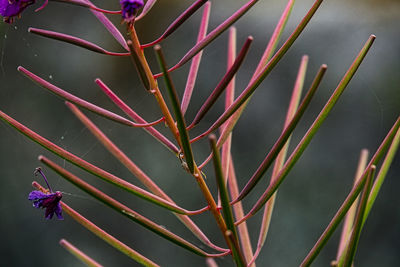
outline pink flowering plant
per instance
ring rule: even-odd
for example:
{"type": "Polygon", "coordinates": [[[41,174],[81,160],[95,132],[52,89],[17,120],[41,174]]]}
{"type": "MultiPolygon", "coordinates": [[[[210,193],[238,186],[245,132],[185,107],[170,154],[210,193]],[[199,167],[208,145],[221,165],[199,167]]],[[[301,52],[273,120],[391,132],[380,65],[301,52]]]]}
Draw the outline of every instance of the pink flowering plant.
{"type": "MultiPolygon", "coordinates": [[[[149,122],[132,109],[126,100],[118,96],[118,91],[98,77],[94,82],[125,115],[120,115],[68,92],[24,67],[17,67],[20,73],[64,100],[70,110],[114,157],[118,160],[144,185],[144,189],[125,179],[117,176],[63,148],[1,111],[0,116],[2,120],[30,139],[42,146],[52,153],[120,189],[128,192],[154,205],[154,210],[165,209],[174,215],[197,239],[197,243],[184,238],[162,226],[163,222],[155,222],[104,192],[43,155],[39,155],[39,160],[46,170],[54,172],[116,212],[182,249],[192,253],[194,257],[203,257],[207,266],[217,266],[218,261],[230,261],[237,266],[255,266],[266,240],[278,190],[348,85],[366,56],[375,39],[373,34],[366,40],[334,91],[309,128],[292,152],[288,153],[290,137],[310,104],[327,70],[327,65],[322,64],[304,94],[302,92],[307,70],[308,56],[302,57],[282,132],[251,177],[247,178],[244,188],[239,187],[234,166],[232,132],[254,93],[295,42],[320,7],[322,0],[316,0],[288,38],[278,45],[294,4],[294,0],[288,1],[266,48],[245,88],[237,90],[235,84],[236,73],[240,70],[254,39],[249,35],[237,54],[235,22],[257,4],[258,0],[250,0],[212,30],[207,30],[212,1],[201,0],[193,1],[182,14],[175,19],[155,41],[142,43],[134,25],[144,17],[156,6],[156,0],[119,0],[119,10],[105,10],[86,0],[51,0],[50,5],[54,2],[76,5],[93,13],[120,45],[120,51],[110,51],[98,45],[75,36],[39,28],[29,28],[30,33],[71,44],[100,54],[117,57],[130,57],[144,90],[155,98],[157,105],[154,112],[163,114],[157,119],[149,122]],[[135,131],[144,130],[161,144],[160,149],[168,149],[171,157],[182,167],[182,174],[190,175],[204,198],[204,206],[191,210],[173,200],[173,192],[166,192],[136,164],[104,133],[102,129],[84,114],[88,111],[135,131]],[[225,31],[229,31],[226,72],[206,99],[191,99],[196,93],[196,85],[203,50],[225,31]],[[194,46],[174,65],[167,61],[162,48],[163,42],[196,12],[202,12],[197,40],[194,46]],[[220,233],[220,244],[195,222],[194,217],[210,214],[220,233]],[[171,73],[185,65],[190,65],[185,88],[176,88],[171,73]],[[211,124],[202,119],[224,95],[225,110],[211,124]],[[203,139],[209,140],[208,157],[201,160],[194,146],[203,139]],[[257,186],[262,192],[247,211],[241,204],[257,186]],[[248,229],[247,221],[262,212],[261,221],[257,228],[248,229]],[[119,16],[125,30],[121,32],[108,16],[119,16]],[[159,65],[152,64],[148,57],[153,49],[159,65]],[[272,171],[268,184],[260,182],[271,167],[272,171]],[[206,165],[213,165],[214,172],[205,174],[206,165]],[[196,112],[194,118],[187,115],[189,108],[196,112]],[[191,104],[194,100],[201,103],[198,110],[191,104]],[[258,235],[257,243],[250,239],[253,232],[258,235]],[[210,188],[213,177],[217,188],[210,188]],[[207,130],[198,130],[200,124],[207,130]],[[241,92],[235,97],[235,91],[241,92]]],[[[336,258],[331,262],[332,266],[352,266],[361,232],[397,150],[400,139],[400,118],[398,118],[370,159],[366,150],[362,151],[353,186],[322,234],[299,265],[310,266],[343,220],[343,228],[336,258]]],[[[164,266],[163,262],[154,262],[151,255],[143,255],[104,230],[62,200],[61,191],[53,192],[42,169],[38,168],[35,172],[44,178],[47,189],[34,180],[33,185],[36,189],[29,194],[28,198],[35,208],[45,208],[45,219],[51,219],[55,213],[57,219],[71,218],[134,261],[146,266],[164,266]]],[[[30,5],[35,4],[35,0],[0,0],[0,12],[5,23],[14,23],[30,5]]],[[[63,238],[59,243],[88,266],[101,266],[98,262],[63,238]]],[[[50,3],[44,2],[37,12],[46,7],[50,3]]]]}

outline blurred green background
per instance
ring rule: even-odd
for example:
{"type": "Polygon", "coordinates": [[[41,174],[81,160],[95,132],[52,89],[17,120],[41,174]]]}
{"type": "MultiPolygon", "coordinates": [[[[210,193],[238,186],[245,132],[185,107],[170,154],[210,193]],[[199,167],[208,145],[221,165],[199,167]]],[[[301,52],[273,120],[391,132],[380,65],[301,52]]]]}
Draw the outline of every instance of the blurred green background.
{"type": "MultiPolygon", "coordinates": [[[[234,131],[232,151],[240,187],[244,186],[280,133],[301,56],[308,53],[310,59],[305,88],[309,85],[319,66],[324,63],[328,65],[326,77],[292,139],[291,151],[308,128],[371,33],[377,36],[376,42],[340,100],[280,189],[267,242],[257,262],[258,266],[297,266],[312,247],[350,190],[360,150],[366,148],[374,152],[398,116],[400,109],[400,1],[325,1],[302,35],[256,92],[234,131]]],[[[62,147],[139,186],[137,179],[109,154],[69,111],[61,100],[45,91],[17,72],[17,66],[22,66],[68,91],[103,107],[119,112],[93,82],[98,76],[149,121],[160,117],[153,97],[145,92],[129,59],[104,56],[70,45],[36,36],[27,32],[28,27],[44,28],[78,36],[114,51],[123,51],[91,13],[83,8],[52,2],[44,10],[36,13],[30,7],[14,25],[0,24],[0,109],[62,147]]],[[[35,169],[39,164],[36,156],[44,154],[132,208],[201,247],[206,248],[169,213],[112,187],[55,156],[1,122],[0,127],[0,239],[1,266],[82,266],[57,243],[64,237],[106,266],[134,266],[138,265],[98,239],[67,216],[64,221],[45,220],[43,211],[32,208],[27,198],[35,169]]],[[[168,242],[108,209],[50,171],[44,169],[53,188],[65,192],[63,200],[103,228],[162,266],[205,266],[205,260],[168,242]]],[[[85,112],[151,177],[183,207],[194,210],[206,205],[193,179],[182,170],[176,158],[142,130],[126,128],[85,112]]],[[[356,266],[400,266],[400,197],[400,159],[397,155],[362,234],[355,260],[356,266]]],[[[237,76],[237,93],[244,89],[287,1],[261,1],[237,23],[239,49],[248,35],[254,36],[255,41],[242,69],[237,76]]],[[[225,71],[227,32],[205,49],[193,98],[187,116],[189,122],[225,71]]],[[[136,25],[142,42],[153,41],[192,1],[158,1],[148,16],[136,25]]],[[[195,42],[201,12],[197,12],[190,20],[162,44],[170,65],[178,61],[195,42]]],[[[214,28],[247,1],[212,1],[210,29],[214,28]]],[[[335,256],[339,237],[339,228],[315,261],[314,266],[328,266],[335,256]]],[[[314,1],[298,0],[295,6],[282,40],[286,39],[314,1]]],[[[222,245],[223,241],[210,215],[193,217],[215,243],[222,245]]],[[[220,101],[195,132],[199,133],[210,125],[222,111],[224,101],[220,101]]],[[[188,70],[187,66],[172,74],[178,91],[182,94],[188,70]]],[[[263,191],[268,180],[264,180],[244,202],[245,210],[249,209],[263,191]]],[[[204,141],[194,146],[197,161],[201,162],[208,153],[208,143],[204,141]]],[[[255,216],[248,224],[254,246],[258,236],[260,216],[255,216]]],[[[94,1],[99,7],[118,9],[118,1],[94,1]]],[[[216,194],[212,167],[205,168],[209,185],[216,194]]],[[[159,71],[150,48],[147,53],[154,70],[159,71]]],[[[231,258],[216,261],[221,266],[232,266],[231,258]]],[[[124,31],[117,15],[112,20],[124,31]]]]}

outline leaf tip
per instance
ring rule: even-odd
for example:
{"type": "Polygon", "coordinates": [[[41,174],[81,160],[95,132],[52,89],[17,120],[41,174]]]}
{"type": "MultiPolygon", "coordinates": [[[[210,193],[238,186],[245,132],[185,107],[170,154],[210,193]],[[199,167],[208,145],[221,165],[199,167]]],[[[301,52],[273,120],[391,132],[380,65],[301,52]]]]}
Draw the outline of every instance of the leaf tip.
{"type": "Polygon", "coordinates": [[[216,141],[217,139],[215,134],[210,134],[208,137],[210,141],[211,142],[216,143],[216,141]]]}
{"type": "Polygon", "coordinates": [[[60,245],[63,246],[66,244],[66,240],[65,239],[61,239],[59,242],[60,245]]]}
{"type": "Polygon", "coordinates": [[[71,102],[67,101],[65,101],[64,104],[69,108],[71,108],[73,105],[71,102]]]}
{"type": "Polygon", "coordinates": [[[154,50],[157,52],[161,50],[161,46],[158,44],[154,46],[154,50]]]}

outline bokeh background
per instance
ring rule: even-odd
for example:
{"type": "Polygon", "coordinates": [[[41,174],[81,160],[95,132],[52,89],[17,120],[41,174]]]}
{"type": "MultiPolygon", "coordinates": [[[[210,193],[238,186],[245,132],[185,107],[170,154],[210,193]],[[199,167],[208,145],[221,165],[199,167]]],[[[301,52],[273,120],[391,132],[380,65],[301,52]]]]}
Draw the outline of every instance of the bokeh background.
{"type": "MultiPolygon", "coordinates": [[[[376,42],[340,100],[280,189],[267,242],[257,262],[258,266],[297,266],[312,247],[350,190],[360,151],[364,147],[374,152],[398,116],[400,109],[400,1],[325,1],[302,35],[256,92],[234,131],[232,152],[241,189],[260,163],[280,133],[301,56],[308,53],[310,59],[305,88],[309,85],[319,66],[324,63],[328,65],[328,71],[317,94],[293,136],[291,150],[303,135],[370,34],[378,36],[376,42]]],[[[119,46],[91,13],[83,8],[52,2],[43,11],[36,13],[30,7],[14,25],[0,24],[0,109],[62,147],[139,186],[138,180],[110,155],[69,111],[61,100],[45,91],[17,72],[17,66],[21,65],[68,91],[103,107],[119,112],[94,84],[94,79],[100,77],[137,111],[150,121],[159,117],[154,98],[145,92],[129,59],[104,56],[70,45],[36,36],[27,32],[28,27],[44,28],[78,36],[114,51],[122,51],[119,46]]],[[[27,198],[35,169],[39,164],[36,156],[44,154],[132,208],[201,247],[201,243],[169,213],[124,192],[118,190],[58,158],[1,122],[0,127],[0,248],[1,266],[83,266],[57,244],[62,237],[67,239],[106,266],[138,266],[134,262],[98,239],[67,216],[64,221],[44,220],[43,212],[33,208],[27,198]]],[[[205,266],[204,259],[187,252],[112,211],[49,171],[44,169],[53,188],[64,192],[64,201],[133,248],[164,266],[205,266]]],[[[138,165],[181,205],[189,209],[201,208],[205,203],[193,179],[181,169],[173,155],[140,129],[128,129],[86,112],[138,165]]],[[[355,262],[357,266],[400,266],[400,180],[400,158],[397,154],[362,234],[355,262]]],[[[235,24],[238,30],[238,47],[242,45],[248,35],[254,36],[254,44],[237,78],[237,92],[244,89],[269,39],[286,1],[269,0],[260,2],[235,24]]],[[[189,122],[225,71],[227,32],[205,49],[191,106],[187,115],[189,122]]],[[[159,1],[148,16],[136,24],[141,39],[144,43],[155,39],[192,1],[159,1]]],[[[162,44],[170,66],[178,61],[195,42],[201,12],[197,12],[188,22],[162,44]]],[[[215,27],[247,1],[212,1],[210,29],[215,27]]],[[[295,6],[282,40],[286,39],[314,1],[298,0],[295,6]]],[[[316,260],[313,266],[327,266],[335,256],[339,237],[339,228],[316,260]]],[[[216,244],[224,244],[211,216],[203,215],[194,218],[216,244]]],[[[200,133],[222,112],[221,100],[195,132],[200,133]]],[[[263,191],[268,180],[266,178],[244,202],[245,210],[249,209],[263,191]]],[[[188,65],[172,74],[179,92],[183,92],[188,65]]],[[[248,224],[254,246],[258,236],[260,216],[255,216],[248,224]]],[[[204,141],[195,146],[197,161],[202,161],[208,152],[208,143],[204,141]]],[[[103,8],[118,9],[118,1],[99,1],[94,2],[103,8]]],[[[212,168],[206,168],[207,182],[216,194],[212,168]]],[[[159,70],[150,48],[147,53],[154,70],[159,70]]],[[[221,266],[233,266],[228,257],[216,262],[221,266]]],[[[123,30],[119,16],[113,16],[113,21],[123,30]]]]}

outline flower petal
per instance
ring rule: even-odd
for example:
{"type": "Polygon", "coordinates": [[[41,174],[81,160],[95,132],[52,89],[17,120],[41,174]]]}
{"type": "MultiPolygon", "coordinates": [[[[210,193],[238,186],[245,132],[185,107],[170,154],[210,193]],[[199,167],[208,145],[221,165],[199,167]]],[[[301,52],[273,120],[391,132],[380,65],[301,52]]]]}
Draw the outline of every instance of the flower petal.
{"type": "Polygon", "coordinates": [[[56,207],[55,212],[56,215],[59,220],[63,220],[64,219],[62,215],[62,209],[60,204],[59,201],[56,207]]]}
{"type": "Polygon", "coordinates": [[[28,200],[32,200],[31,201],[39,199],[48,198],[46,197],[50,196],[40,191],[35,190],[35,191],[30,192],[29,197],[28,195],[28,200]]]}
{"type": "Polygon", "coordinates": [[[35,3],[35,0],[0,0],[0,13],[4,18],[4,22],[10,23],[13,21],[13,17],[19,16],[26,7],[35,3]]]}

